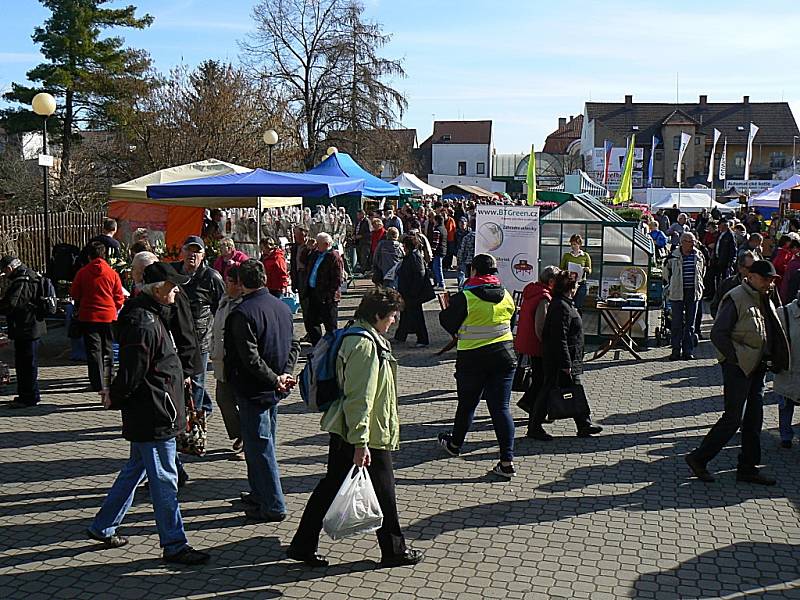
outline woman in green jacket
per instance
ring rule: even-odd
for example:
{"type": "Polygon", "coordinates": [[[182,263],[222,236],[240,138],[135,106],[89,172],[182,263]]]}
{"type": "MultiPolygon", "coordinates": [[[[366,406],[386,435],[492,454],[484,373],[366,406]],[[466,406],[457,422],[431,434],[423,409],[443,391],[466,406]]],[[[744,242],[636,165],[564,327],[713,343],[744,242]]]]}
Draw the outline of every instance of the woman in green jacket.
{"type": "Polygon", "coordinates": [[[399,293],[393,289],[377,288],[363,297],[355,315],[355,325],[368,331],[369,336],[351,335],[344,337],[337,359],[337,378],[342,394],[322,416],[321,428],[330,433],[329,451],[326,475],[318,484],[309,499],[297,531],[287,551],[287,556],[313,566],[328,566],[328,561],[317,553],[318,543],[324,517],[353,464],[367,468],[384,517],[382,527],[376,531],[381,553],[380,566],[414,565],[422,560],[423,553],[407,547],[399,524],[391,452],[399,447],[399,427],[396,386],[396,363],[391,354],[391,346],[383,336],[395,321],[403,304],[399,293]]]}

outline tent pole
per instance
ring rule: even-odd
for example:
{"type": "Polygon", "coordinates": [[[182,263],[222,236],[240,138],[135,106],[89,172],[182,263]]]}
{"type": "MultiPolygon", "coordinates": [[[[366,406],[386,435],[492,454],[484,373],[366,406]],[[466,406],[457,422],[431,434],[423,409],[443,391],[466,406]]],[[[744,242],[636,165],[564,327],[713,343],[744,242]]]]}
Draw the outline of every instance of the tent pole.
{"type": "Polygon", "coordinates": [[[262,201],[262,197],[258,195],[257,200],[256,228],[256,238],[257,252],[261,253],[260,252],[261,232],[261,221],[262,201]]]}

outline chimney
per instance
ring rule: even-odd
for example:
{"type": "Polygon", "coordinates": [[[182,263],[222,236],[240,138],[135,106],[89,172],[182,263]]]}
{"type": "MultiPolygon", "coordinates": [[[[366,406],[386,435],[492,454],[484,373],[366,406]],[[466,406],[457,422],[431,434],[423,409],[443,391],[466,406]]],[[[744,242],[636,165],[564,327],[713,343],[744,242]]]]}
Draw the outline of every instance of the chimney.
{"type": "Polygon", "coordinates": [[[632,105],[633,97],[632,95],[625,95],[625,104],[628,105],[632,105]]]}
{"type": "Polygon", "coordinates": [[[700,95],[699,98],[699,103],[701,106],[705,106],[707,103],[707,95],[700,95]]]}
{"type": "Polygon", "coordinates": [[[569,121],[571,122],[574,118],[574,116],[572,115],[569,116],[569,121]]]}
{"type": "Polygon", "coordinates": [[[744,95],[746,96],[743,96],[743,104],[745,104],[745,105],[749,104],[750,97],[748,95],[744,95]]]}
{"type": "Polygon", "coordinates": [[[565,117],[560,117],[558,120],[558,127],[559,129],[563,129],[566,125],[567,121],[565,117]]]}

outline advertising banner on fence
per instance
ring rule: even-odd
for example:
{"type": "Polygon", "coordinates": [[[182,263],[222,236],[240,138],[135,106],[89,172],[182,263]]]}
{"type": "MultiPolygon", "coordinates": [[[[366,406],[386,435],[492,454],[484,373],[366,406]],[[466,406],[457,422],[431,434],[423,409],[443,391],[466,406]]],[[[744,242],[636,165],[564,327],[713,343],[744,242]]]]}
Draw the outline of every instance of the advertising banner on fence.
{"type": "Polygon", "coordinates": [[[475,254],[485,253],[492,255],[497,260],[500,277],[505,288],[510,292],[522,290],[527,284],[538,279],[539,241],[539,207],[533,206],[478,205],[476,209],[476,231],[475,254]]]}

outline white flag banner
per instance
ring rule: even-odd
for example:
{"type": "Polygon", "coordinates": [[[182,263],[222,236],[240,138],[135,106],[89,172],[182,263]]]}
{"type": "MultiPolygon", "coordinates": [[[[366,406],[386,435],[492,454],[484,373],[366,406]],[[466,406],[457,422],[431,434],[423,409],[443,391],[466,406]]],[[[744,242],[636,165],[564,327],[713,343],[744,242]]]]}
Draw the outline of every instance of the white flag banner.
{"type": "Polygon", "coordinates": [[[720,159],[719,170],[719,179],[723,182],[726,178],[726,166],[727,144],[727,136],[724,141],[723,149],[722,154],[720,159]]]}
{"type": "Polygon", "coordinates": [[[707,181],[713,184],[714,162],[716,149],[718,141],[721,135],[721,132],[715,128],[711,155],[709,165],[709,169],[707,181]]]}
{"type": "Polygon", "coordinates": [[[683,132],[681,135],[681,140],[678,158],[677,167],[676,179],[678,183],[682,183],[682,163],[685,152],[691,140],[691,135],[687,133],[683,132]]]}
{"type": "Polygon", "coordinates": [[[752,158],[752,148],[753,140],[759,129],[756,125],[751,122],[750,125],[750,129],[748,139],[746,160],[745,163],[744,180],[748,181],[750,177],[750,166],[752,158]]]}

